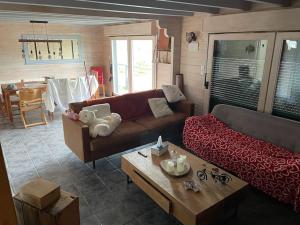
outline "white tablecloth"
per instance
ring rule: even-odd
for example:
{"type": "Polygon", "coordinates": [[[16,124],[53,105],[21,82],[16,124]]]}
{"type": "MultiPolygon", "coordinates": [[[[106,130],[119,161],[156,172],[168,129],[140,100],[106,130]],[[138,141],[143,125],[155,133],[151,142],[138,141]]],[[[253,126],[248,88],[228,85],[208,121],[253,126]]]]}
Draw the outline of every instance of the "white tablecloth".
{"type": "Polygon", "coordinates": [[[95,76],[88,76],[88,83],[86,76],[82,77],[79,77],[73,80],[69,79],[49,79],[47,85],[47,90],[44,96],[45,105],[47,110],[51,112],[54,112],[56,106],[62,111],[69,110],[69,103],[82,101],[90,99],[92,94],[93,96],[96,92],[98,87],[98,82],[95,76]],[[90,85],[90,90],[88,89],[90,85]]]}

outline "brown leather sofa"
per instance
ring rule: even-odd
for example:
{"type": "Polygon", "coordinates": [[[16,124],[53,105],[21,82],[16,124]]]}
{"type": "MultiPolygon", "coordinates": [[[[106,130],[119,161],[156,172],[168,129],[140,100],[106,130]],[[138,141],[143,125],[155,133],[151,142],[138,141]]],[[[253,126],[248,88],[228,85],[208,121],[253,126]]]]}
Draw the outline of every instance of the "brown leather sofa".
{"type": "Polygon", "coordinates": [[[149,106],[148,101],[149,98],[154,98],[165,97],[162,90],[152,90],[148,91],[128,94],[106,98],[73,103],[70,104],[70,109],[77,113],[81,111],[83,107],[105,103],[110,103],[111,111],[121,115],[122,119],[121,125],[108,137],[101,137],[91,138],[89,135],[89,130],[87,126],[81,122],[72,120],[64,113],[62,116],[65,143],[82,161],[87,162],[93,161],[93,167],[95,167],[95,160],[120,152],[157,140],[159,135],[166,135],[171,132],[171,133],[182,132],[185,119],[189,116],[193,115],[194,109],[194,104],[187,101],[182,101],[170,104],[170,108],[173,110],[174,114],[172,115],[156,119],[153,115],[149,106]]]}

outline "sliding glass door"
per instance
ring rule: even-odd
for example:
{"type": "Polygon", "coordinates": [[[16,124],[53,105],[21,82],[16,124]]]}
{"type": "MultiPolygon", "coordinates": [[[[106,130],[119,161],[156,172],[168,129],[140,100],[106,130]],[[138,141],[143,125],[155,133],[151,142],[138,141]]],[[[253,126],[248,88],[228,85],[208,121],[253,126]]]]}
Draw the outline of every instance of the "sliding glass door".
{"type": "Polygon", "coordinates": [[[131,42],[132,56],[132,92],[142,91],[145,90],[149,90],[153,88],[153,40],[132,40],[131,42]]]}
{"type": "Polygon", "coordinates": [[[123,39],[122,38],[118,39],[112,40],[112,54],[113,76],[113,82],[114,94],[121,94],[133,92],[149,90],[154,88],[155,72],[153,60],[154,38],[152,37],[127,37],[123,39]]]}
{"type": "Polygon", "coordinates": [[[263,111],[267,92],[267,88],[270,71],[273,46],[275,35],[274,33],[264,33],[260,34],[230,34],[210,35],[209,44],[209,51],[207,67],[207,72],[204,83],[206,89],[205,92],[204,112],[211,111],[214,106],[218,104],[227,104],[239,106],[255,110],[263,111]]]}
{"type": "Polygon", "coordinates": [[[128,93],[129,91],[128,70],[128,49],[127,40],[115,40],[111,42],[113,43],[112,44],[113,72],[113,88],[115,93],[117,94],[121,94],[128,93]]]}
{"type": "Polygon", "coordinates": [[[267,102],[266,106],[265,111],[271,113],[275,115],[300,121],[300,33],[296,32],[291,32],[289,33],[278,33],[276,40],[273,60],[268,93],[267,102]]]}

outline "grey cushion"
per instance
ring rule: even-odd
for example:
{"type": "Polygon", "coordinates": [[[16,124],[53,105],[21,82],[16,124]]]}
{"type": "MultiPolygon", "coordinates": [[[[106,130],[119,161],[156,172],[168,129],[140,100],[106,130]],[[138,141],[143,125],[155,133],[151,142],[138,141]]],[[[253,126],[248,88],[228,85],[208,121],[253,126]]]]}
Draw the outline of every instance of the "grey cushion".
{"type": "Polygon", "coordinates": [[[286,119],[278,117],[265,113],[263,113],[238,107],[221,104],[214,107],[212,114],[229,126],[232,129],[237,131],[264,141],[269,142],[278,146],[284,147],[294,152],[300,152],[300,123],[296,121],[286,119]]]}

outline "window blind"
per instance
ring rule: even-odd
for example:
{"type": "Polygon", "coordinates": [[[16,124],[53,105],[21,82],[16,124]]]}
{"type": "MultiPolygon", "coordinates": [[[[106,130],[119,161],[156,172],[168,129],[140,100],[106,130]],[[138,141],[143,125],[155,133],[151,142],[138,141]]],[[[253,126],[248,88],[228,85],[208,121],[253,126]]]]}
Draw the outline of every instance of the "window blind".
{"type": "Polygon", "coordinates": [[[213,62],[211,86],[210,107],[211,111],[216,104],[228,104],[247,108],[257,110],[259,99],[261,84],[264,69],[266,50],[265,52],[266,47],[264,44],[263,48],[259,41],[219,41],[215,45],[213,62]],[[248,45],[253,47],[251,52],[247,52],[248,45]]]}

